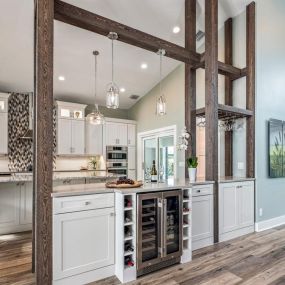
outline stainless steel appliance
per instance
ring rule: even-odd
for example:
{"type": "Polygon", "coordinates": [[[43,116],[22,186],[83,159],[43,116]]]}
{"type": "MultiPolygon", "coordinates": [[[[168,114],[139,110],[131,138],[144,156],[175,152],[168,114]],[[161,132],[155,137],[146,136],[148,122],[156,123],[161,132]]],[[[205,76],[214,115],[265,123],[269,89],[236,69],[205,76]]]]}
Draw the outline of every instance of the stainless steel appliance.
{"type": "Polygon", "coordinates": [[[126,147],[111,146],[107,146],[106,150],[107,162],[107,169],[108,173],[110,173],[122,175],[127,177],[128,163],[128,148],[126,147]]]}
{"type": "Polygon", "coordinates": [[[179,262],[182,254],[183,233],[182,190],[175,190],[173,191],[169,191],[152,193],[140,194],[137,197],[137,275],[139,276],[179,262]]]}

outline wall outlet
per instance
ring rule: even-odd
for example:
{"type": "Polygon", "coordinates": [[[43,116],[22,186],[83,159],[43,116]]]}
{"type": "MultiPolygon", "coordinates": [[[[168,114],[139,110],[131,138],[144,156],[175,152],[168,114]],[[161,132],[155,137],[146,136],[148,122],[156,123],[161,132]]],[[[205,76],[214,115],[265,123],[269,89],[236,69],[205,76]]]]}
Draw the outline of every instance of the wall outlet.
{"type": "Polygon", "coordinates": [[[238,162],[238,170],[244,170],[244,163],[242,162],[238,162]]]}
{"type": "Polygon", "coordinates": [[[263,215],[263,208],[259,208],[259,216],[262,217],[263,215]]]}

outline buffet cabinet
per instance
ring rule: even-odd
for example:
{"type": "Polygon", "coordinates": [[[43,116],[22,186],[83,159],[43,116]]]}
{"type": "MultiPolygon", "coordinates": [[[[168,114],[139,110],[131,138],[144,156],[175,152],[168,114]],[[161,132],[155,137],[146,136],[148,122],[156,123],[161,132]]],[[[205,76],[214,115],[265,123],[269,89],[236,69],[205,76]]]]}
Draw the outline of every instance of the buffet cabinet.
{"type": "Polygon", "coordinates": [[[32,229],[32,221],[33,213],[32,209],[33,197],[33,189],[32,182],[13,182],[9,183],[1,183],[0,186],[0,234],[8,234],[18,232],[26,231],[32,229]]]}

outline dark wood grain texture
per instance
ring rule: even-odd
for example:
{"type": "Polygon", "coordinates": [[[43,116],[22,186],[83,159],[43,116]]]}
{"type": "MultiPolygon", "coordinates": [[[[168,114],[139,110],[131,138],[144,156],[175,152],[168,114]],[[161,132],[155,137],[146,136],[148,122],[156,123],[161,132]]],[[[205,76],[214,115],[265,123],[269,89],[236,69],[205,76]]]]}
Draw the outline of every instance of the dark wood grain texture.
{"type": "MultiPolygon", "coordinates": [[[[247,6],[246,17],[246,53],[247,71],[246,94],[246,103],[247,109],[251,110],[255,113],[255,2],[253,2],[247,6]]],[[[246,152],[247,164],[247,177],[255,177],[255,115],[247,119],[247,148],[246,152]]]]}
{"type": "Polygon", "coordinates": [[[54,8],[53,1],[47,0],[36,0],[36,27],[35,36],[36,40],[35,61],[35,99],[36,110],[35,117],[35,139],[36,149],[35,172],[36,204],[35,239],[36,237],[36,278],[37,284],[52,285],[52,200],[51,196],[52,188],[52,177],[53,169],[52,165],[53,157],[53,67],[53,26],[54,8]]]}
{"type": "MultiPolygon", "coordinates": [[[[189,146],[186,152],[186,158],[192,156],[196,156],[196,69],[192,69],[190,64],[186,63],[185,66],[185,125],[188,131],[190,132],[191,138],[189,142],[189,146]]],[[[190,51],[196,52],[196,0],[185,0],[185,48],[190,51]]],[[[185,174],[188,178],[188,169],[187,164],[185,168],[185,174]]]]}
{"type": "Polygon", "coordinates": [[[219,207],[218,202],[218,168],[219,170],[218,157],[218,0],[205,1],[205,73],[205,117],[206,121],[205,134],[206,158],[206,180],[215,181],[214,188],[214,241],[218,242],[219,236],[218,211],[219,207]]]}
{"type": "MultiPolygon", "coordinates": [[[[225,176],[233,176],[233,133],[232,131],[229,131],[225,132],[225,176]]],[[[225,23],[225,63],[228,64],[232,65],[233,63],[233,22],[232,18],[229,18],[225,23]]],[[[225,76],[225,105],[233,106],[233,82],[229,76],[225,76]]]]}
{"type": "Polygon", "coordinates": [[[185,48],[159,38],[122,24],[85,10],[59,0],[55,0],[55,12],[54,17],[55,19],[77,27],[97,33],[107,37],[109,32],[116,32],[119,36],[118,40],[137,47],[154,52],[156,52],[160,49],[166,49],[166,56],[186,63],[193,64],[200,61],[200,54],[193,51],[190,51],[185,48]]]}

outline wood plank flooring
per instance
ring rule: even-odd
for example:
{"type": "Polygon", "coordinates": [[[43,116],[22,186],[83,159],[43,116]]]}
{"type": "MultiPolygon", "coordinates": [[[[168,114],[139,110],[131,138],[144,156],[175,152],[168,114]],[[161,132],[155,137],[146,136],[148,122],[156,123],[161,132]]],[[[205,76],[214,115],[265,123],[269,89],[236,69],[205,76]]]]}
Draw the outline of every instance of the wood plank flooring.
{"type": "MultiPolygon", "coordinates": [[[[285,285],[285,226],[259,233],[256,233],[227,242],[222,243],[209,247],[194,252],[193,261],[187,264],[174,266],[145,276],[140,278],[135,282],[128,283],[128,285],[234,285],[238,284],[251,285],[285,285]]],[[[34,275],[31,272],[31,232],[17,234],[0,236],[0,285],[35,285],[34,275]]],[[[117,278],[112,277],[90,284],[91,285],[119,285],[120,283],[117,278]]]]}

